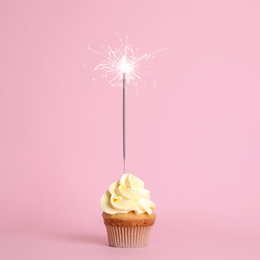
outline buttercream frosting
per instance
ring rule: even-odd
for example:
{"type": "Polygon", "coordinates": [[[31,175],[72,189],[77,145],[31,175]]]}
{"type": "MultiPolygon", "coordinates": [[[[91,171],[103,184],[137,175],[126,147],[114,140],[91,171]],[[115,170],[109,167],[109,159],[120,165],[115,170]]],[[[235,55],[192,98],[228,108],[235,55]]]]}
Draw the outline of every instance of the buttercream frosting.
{"type": "Polygon", "coordinates": [[[127,213],[133,211],[137,214],[147,213],[150,215],[155,208],[155,204],[150,200],[150,191],[144,188],[144,183],[138,178],[131,174],[123,174],[121,179],[111,184],[107,192],[101,197],[100,204],[101,209],[105,212],[109,214],[123,213],[127,213]]]}

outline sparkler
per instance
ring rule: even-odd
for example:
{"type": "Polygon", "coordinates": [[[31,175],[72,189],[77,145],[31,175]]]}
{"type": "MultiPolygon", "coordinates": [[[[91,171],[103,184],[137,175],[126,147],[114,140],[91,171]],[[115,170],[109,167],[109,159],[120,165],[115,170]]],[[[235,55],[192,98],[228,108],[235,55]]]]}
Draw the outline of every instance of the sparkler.
{"type": "Polygon", "coordinates": [[[125,140],[126,138],[125,129],[126,115],[125,117],[126,105],[126,98],[127,86],[132,82],[136,87],[135,79],[141,79],[141,73],[139,65],[142,61],[146,60],[146,61],[153,57],[156,53],[166,49],[160,49],[150,54],[147,53],[142,55],[138,55],[138,49],[134,49],[131,45],[127,44],[127,36],[125,45],[121,44],[121,49],[112,49],[109,45],[105,45],[103,53],[99,52],[89,47],[87,48],[104,58],[99,65],[96,66],[94,70],[100,70],[104,72],[105,78],[109,78],[108,84],[112,86],[123,86],[123,152],[124,174],[125,172],[126,144],[125,140]]]}

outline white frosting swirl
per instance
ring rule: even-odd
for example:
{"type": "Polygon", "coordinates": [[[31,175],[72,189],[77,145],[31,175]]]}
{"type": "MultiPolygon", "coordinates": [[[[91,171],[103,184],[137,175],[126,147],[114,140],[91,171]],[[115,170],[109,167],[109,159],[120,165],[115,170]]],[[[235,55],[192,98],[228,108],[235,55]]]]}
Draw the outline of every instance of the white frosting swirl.
{"type": "Polygon", "coordinates": [[[100,204],[101,209],[105,212],[109,214],[123,213],[127,213],[133,211],[137,214],[146,213],[151,214],[153,209],[155,208],[155,204],[150,200],[150,191],[145,189],[144,188],[144,183],[140,179],[136,177],[131,174],[123,174],[120,180],[115,182],[111,184],[107,192],[101,197],[100,204]]]}

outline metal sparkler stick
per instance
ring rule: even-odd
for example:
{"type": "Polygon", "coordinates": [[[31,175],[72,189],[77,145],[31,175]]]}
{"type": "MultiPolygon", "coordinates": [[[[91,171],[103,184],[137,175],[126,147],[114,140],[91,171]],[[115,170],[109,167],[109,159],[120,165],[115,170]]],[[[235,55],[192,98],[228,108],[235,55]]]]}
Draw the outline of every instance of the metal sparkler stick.
{"type": "Polygon", "coordinates": [[[125,141],[125,102],[126,86],[126,77],[124,72],[123,74],[123,153],[124,169],[124,174],[125,172],[125,150],[126,146],[125,141]]]}
{"type": "Polygon", "coordinates": [[[139,65],[141,61],[147,60],[152,57],[157,53],[166,49],[160,49],[150,54],[147,53],[140,56],[136,54],[139,52],[132,47],[132,46],[127,44],[127,36],[125,46],[120,46],[123,48],[113,50],[108,44],[105,48],[105,51],[102,53],[96,51],[88,46],[88,49],[98,54],[104,58],[104,59],[100,64],[95,67],[95,70],[101,70],[105,73],[105,77],[110,76],[111,78],[108,83],[113,86],[122,86],[122,74],[123,76],[123,152],[124,174],[125,172],[126,144],[125,140],[126,138],[125,129],[126,129],[125,125],[126,117],[125,113],[126,107],[125,101],[126,95],[126,87],[130,82],[134,82],[136,78],[140,80],[140,72],[139,65]]]}

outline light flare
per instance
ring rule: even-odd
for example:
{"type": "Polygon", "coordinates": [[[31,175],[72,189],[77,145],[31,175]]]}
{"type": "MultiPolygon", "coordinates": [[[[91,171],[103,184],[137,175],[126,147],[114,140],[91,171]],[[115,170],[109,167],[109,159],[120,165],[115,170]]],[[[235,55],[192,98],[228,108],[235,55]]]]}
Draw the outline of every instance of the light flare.
{"type": "Polygon", "coordinates": [[[104,58],[93,70],[99,70],[103,72],[103,77],[108,79],[108,83],[112,86],[117,86],[122,87],[122,81],[125,76],[125,82],[128,86],[131,82],[135,87],[137,84],[135,79],[140,79],[143,72],[140,69],[140,63],[144,61],[148,61],[152,57],[158,52],[165,50],[166,48],[158,50],[150,54],[148,53],[140,55],[139,52],[141,51],[138,49],[134,49],[131,45],[127,43],[127,37],[124,45],[121,38],[121,49],[113,49],[108,45],[104,46],[104,52],[99,52],[89,47],[88,46],[88,50],[90,50],[104,58]]]}
{"type": "Polygon", "coordinates": [[[134,69],[134,67],[132,63],[128,61],[126,56],[124,55],[120,61],[119,62],[118,66],[118,70],[123,74],[129,75],[134,69]]]}

